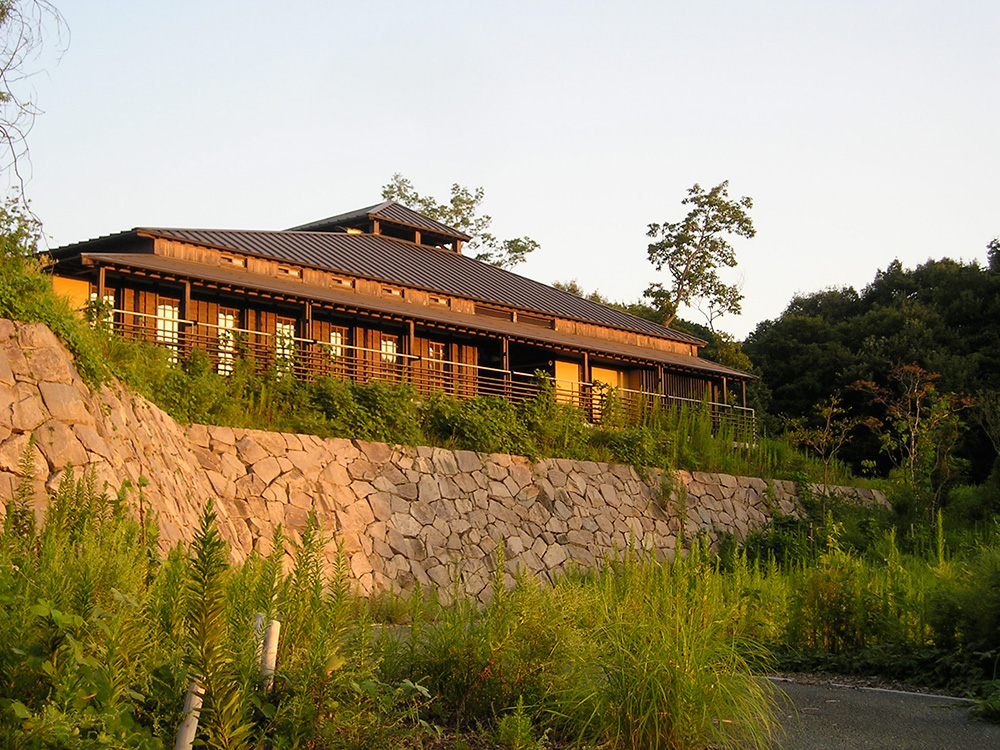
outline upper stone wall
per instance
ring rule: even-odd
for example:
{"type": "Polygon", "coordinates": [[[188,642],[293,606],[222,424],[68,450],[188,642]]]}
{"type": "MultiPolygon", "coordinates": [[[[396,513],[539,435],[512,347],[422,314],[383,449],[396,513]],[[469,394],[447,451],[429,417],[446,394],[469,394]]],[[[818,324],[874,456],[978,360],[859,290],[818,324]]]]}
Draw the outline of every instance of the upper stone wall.
{"type": "MultiPolygon", "coordinates": [[[[135,488],[145,479],[144,501],[159,514],[162,548],[191,538],[206,499],[215,497],[220,526],[236,560],[270,551],[274,531],[280,523],[290,543],[296,543],[312,511],[332,538],[325,551],[331,561],[339,540],[363,594],[387,588],[409,589],[417,582],[451,591],[457,577],[468,594],[486,595],[497,544],[504,542],[509,575],[519,567],[547,579],[574,565],[587,566],[633,547],[671,556],[680,542],[702,531],[714,538],[725,532],[743,541],[750,531],[767,523],[774,512],[798,513],[794,483],[681,471],[666,479],[658,469],[639,472],[631,466],[552,459],[531,463],[523,457],[382,444],[201,425],[182,428],[161,410],[115,384],[93,393],[77,375],[68,353],[45,326],[0,320],[0,499],[9,500],[21,479],[21,460],[34,434],[36,510],[41,515],[47,493],[56,488],[68,465],[92,471],[114,493],[127,481],[135,488]]],[[[829,488],[863,503],[886,502],[880,493],[852,488],[829,488]]]]}

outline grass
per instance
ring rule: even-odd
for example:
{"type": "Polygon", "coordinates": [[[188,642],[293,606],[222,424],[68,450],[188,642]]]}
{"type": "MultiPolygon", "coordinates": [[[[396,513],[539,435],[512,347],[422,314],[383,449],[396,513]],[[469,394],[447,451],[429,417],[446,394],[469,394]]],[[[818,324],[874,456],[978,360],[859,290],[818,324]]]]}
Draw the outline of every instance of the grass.
{"type": "MultiPolygon", "coordinates": [[[[949,534],[944,518],[930,533],[871,529],[854,509],[829,501],[827,513],[770,531],[772,537],[809,535],[812,541],[712,550],[703,538],[688,540],[688,553],[670,562],[627,551],[594,570],[573,572],[546,587],[522,573],[509,588],[498,575],[486,606],[451,593],[446,607],[433,591],[418,589],[406,600],[389,593],[368,601],[355,596],[343,554],[329,572],[320,565],[326,538],[314,518],[301,536],[291,574],[282,575],[280,552],[231,566],[208,502],[194,543],[157,558],[155,523],[134,521],[136,497],[105,495],[90,478],[68,476],[50,500],[42,526],[28,523],[20,492],[7,504],[0,556],[0,747],[171,747],[187,685],[196,677],[208,692],[200,736],[210,747],[345,748],[438,746],[453,736],[455,746],[650,748],[767,747],[777,731],[770,688],[758,677],[772,667],[865,673],[962,690],[982,698],[984,716],[997,715],[996,665],[1000,640],[1000,537],[994,527],[971,538],[949,534]],[[282,619],[278,670],[270,687],[259,679],[255,615],[282,619]]],[[[503,548],[497,550],[498,570],[503,570],[503,548]]]]}
{"type": "Polygon", "coordinates": [[[0,537],[0,634],[0,745],[7,747],[171,747],[188,683],[197,679],[206,693],[199,734],[208,747],[407,747],[454,731],[480,745],[496,741],[509,748],[541,748],[551,741],[565,746],[642,747],[765,746],[774,724],[766,691],[752,675],[763,651],[745,631],[738,605],[715,559],[702,547],[672,565],[648,558],[624,557],[594,574],[566,577],[549,589],[522,575],[509,589],[497,578],[487,607],[461,597],[447,607],[419,590],[408,603],[408,628],[374,628],[372,604],[353,595],[344,559],[326,575],[318,564],[325,539],[314,520],[302,536],[292,573],[282,576],[278,554],[231,566],[207,502],[194,543],[157,560],[155,526],[136,523],[127,496],[108,498],[86,477],[68,477],[50,502],[40,530],[10,522],[0,537]],[[273,687],[262,685],[257,669],[254,612],[282,619],[282,639],[273,687]]]}

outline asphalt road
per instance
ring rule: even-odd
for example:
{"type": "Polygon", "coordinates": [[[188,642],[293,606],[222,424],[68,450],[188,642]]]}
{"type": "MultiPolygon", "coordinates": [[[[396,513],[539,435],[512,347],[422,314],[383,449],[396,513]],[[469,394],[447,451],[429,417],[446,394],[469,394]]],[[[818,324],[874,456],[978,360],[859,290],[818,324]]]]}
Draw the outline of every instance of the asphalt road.
{"type": "Polygon", "coordinates": [[[772,680],[778,690],[779,715],[784,731],[776,746],[790,750],[835,750],[861,748],[888,750],[1000,750],[1000,726],[973,720],[969,717],[970,702],[955,698],[863,688],[799,684],[781,680],[772,680]]]}

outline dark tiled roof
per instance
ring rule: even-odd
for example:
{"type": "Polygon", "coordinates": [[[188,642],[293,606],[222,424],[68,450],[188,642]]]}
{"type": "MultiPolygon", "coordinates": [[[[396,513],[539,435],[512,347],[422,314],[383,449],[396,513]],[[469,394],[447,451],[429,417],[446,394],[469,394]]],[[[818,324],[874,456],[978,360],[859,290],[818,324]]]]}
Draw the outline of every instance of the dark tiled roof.
{"type": "MultiPolygon", "coordinates": [[[[296,231],[253,231],[168,229],[138,229],[140,235],[155,236],[262,256],[398,285],[412,287],[517,309],[611,327],[687,343],[704,344],[703,340],[588,300],[469,257],[378,235],[296,231]]],[[[99,240],[86,244],[94,249],[99,240]]]]}
{"type": "Polygon", "coordinates": [[[470,240],[471,236],[410,209],[394,200],[385,202],[347,213],[293,227],[288,231],[328,231],[338,226],[350,225],[362,219],[378,219],[410,227],[435,234],[464,241],[470,240]]]}

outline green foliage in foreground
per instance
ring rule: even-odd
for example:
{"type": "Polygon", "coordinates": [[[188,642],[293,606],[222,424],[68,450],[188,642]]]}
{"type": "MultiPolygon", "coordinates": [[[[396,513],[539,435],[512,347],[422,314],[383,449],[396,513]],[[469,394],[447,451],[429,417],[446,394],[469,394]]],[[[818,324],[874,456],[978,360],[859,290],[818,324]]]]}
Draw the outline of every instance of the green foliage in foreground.
{"type": "MultiPolygon", "coordinates": [[[[883,675],[980,694],[985,715],[1000,714],[994,666],[1000,656],[1000,537],[995,529],[960,535],[939,527],[897,534],[885,518],[828,501],[825,516],[783,521],[751,538],[743,551],[724,543],[718,556],[703,539],[690,540],[673,564],[628,551],[596,570],[575,572],[544,588],[529,576],[498,572],[486,607],[449,592],[422,591],[363,600],[354,595],[343,552],[328,575],[322,565],[329,542],[313,519],[301,533],[290,574],[282,574],[280,532],[272,554],[231,566],[208,502],[195,542],[158,559],[155,522],[137,523],[124,495],[110,499],[88,480],[68,477],[50,501],[40,530],[26,519],[27,482],[6,508],[0,553],[0,747],[170,747],[179,724],[185,691],[194,678],[206,689],[200,735],[208,747],[406,748],[452,736],[470,746],[646,748],[767,747],[775,730],[772,690],[756,676],[776,661],[784,669],[825,669],[883,675]],[[256,613],[282,619],[282,637],[273,685],[260,681],[256,613]]],[[[497,549],[497,571],[507,571],[502,546],[497,549]]]]}
{"type": "Polygon", "coordinates": [[[320,567],[326,541],[313,520],[302,533],[290,575],[281,574],[281,539],[276,553],[231,567],[209,501],[194,543],[157,560],[155,527],[133,521],[123,497],[107,498],[87,479],[67,478],[50,502],[41,531],[8,523],[0,541],[0,747],[169,748],[180,721],[185,690],[194,679],[206,690],[198,735],[208,748],[275,747],[375,748],[406,747],[464,726],[473,742],[502,741],[509,747],[539,747],[550,741],[573,747],[639,748],[766,747],[774,728],[770,689],[752,675],[762,662],[762,649],[747,637],[743,610],[705,548],[696,544],[688,559],[664,566],[646,557],[623,557],[594,575],[565,578],[548,590],[523,575],[509,588],[499,575],[487,607],[461,598],[447,607],[417,592],[407,604],[408,629],[373,625],[370,604],[352,594],[343,554],[329,577],[320,567]],[[257,671],[255,612],[282,619],[282,638],[273,686],[262,684],[257,671]]]}

